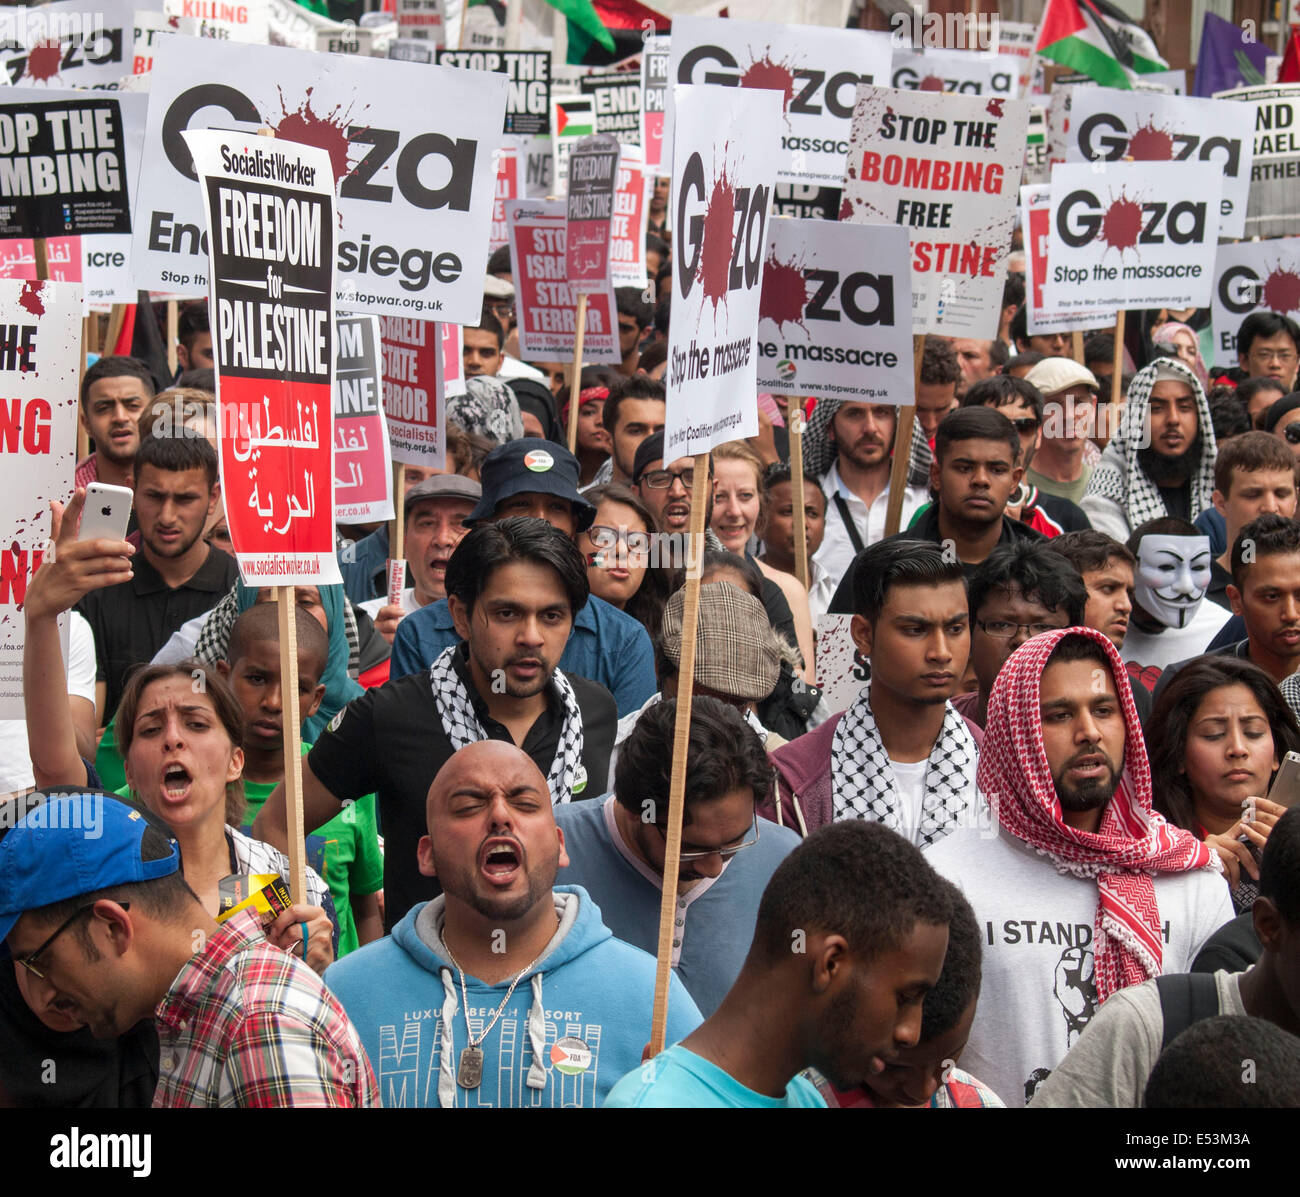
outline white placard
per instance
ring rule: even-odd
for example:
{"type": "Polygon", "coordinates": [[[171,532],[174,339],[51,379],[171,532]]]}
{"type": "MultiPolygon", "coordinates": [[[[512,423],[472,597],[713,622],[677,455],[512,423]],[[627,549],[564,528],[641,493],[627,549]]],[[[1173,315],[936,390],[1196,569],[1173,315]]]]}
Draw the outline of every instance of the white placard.
{"type": "MultiPolygon", "coordinates": [[[[890,34],[813,26],[773,24],[679,15],[672,22],[669,85],[701,84],[776,90],[783,98],[783,110],[776,125],[781,137],[778,181],[840,186],[858,84],[885,84],[889,78],[893,45],[890,34]]],[[[665,125],[664,160],[676,161],[671,145],[675,117],[670,103],[665,125]]]]}
{"type": "Polygon", "coordinates": [[[869,664],[859,652],[851,636],[850,627],[853,616],[848,614],[827,614],[818,617],[816,622],[817,654],[817,684],[822,687],[822,700],[831,715],[844,711],[856,700],[869,679],[869,664]]]}
{"type": "Polygon", "coordinates": [[[1295,319],[1300,318],[1300,238],[1279,238],[1269,240],[1219,245],[1215,259],[1213,291],[1211,305],[1215,365],[1233,365],[1236,361],[1236,334],[1242,322],[1254,311],[1273,311],[1295,319]]]}
{"type": "Polygon", "coordinates": [[[1130,158],[1137,162],[1200,161],[1219,165],[1224,175],[1219,236],[1243,237],[1252,171],[1254,114],[1250,106],[1227,101],[1101,88],[1083,88],[1074,96],[1065,141],[1066,162],[1107,161],[1116,162],[1130,158]]]}
{"type": "Polygon", "coordinates": [[[1044,307],[1043,286],[1049,270],[1048,254],[1051,189],[1049,184],[1032,184],[1021,187],[1021,216],[1025,254],[1025,302],[1027,330],[1030,335],[1045,335],[1082,329],[1090,329],[1113,323],[1114,311],[1102,310],[1055,311],[1044,307]]]}
{"type": "Polygon", "coordinates": [[[901,405],[912,405],[914,378],[910,348],[911,322],[910,252],[907,231],[899,226],[844,224],[830,221],[775,218],[771,221],[760,306],[758,388],[769,393],[901,405]]]}
{"type": "Polygon", "coordinates": [[[1047,310],[1069,311],[1084,308],[1200,307],[1209,305],[1223,176],[1220,167],[1208,163],[1123,162],[1103,164],[1066,164],[1052,167],[1047,274],[1042,297],[1047,310]]]}
{"type": "MultiPolygon", "coordinates": [[[[0,719],[24,719],[22,661],[25,633],[22,606],[30,579],[40,565],[50,532],[50,500],[68,503],[73,491],[78,399],[82,298],[78,283],[0,281],[0,514],[0,719]]],[[[66,620],[63,629],[66,660],[66,620]]]]}
{"type": "Polygon", "coordinates": [[[846,172],[843,219],[856,223],[907,225],[912,249],[913,333],[993,339],[997,334],[1006,258],[1010,250],[1023,164],[1029,105],[1025,101],[990,97],[966,97],[865,86],[860,88],[846,172]]]}
{"type": "Polygon", "coordinates": [[[141,288],[200,294],[207,286],[207,258],[199,239],[203,228],[202,200],[180,132],[205,127],[255,132],[267,125],[281,138],[315,145],[329,153],[338,196],[337,301],[342,310],[476,324],[480,318],[495,182],[493,151],[500,142],[508,82],[504,75],[342,55],[328,55],[167,35],[156,39],[142,175],[148,182],[135,227],[134,268],[141,288]]]}
{"type": "Polygon", "coordinates": [[[756,335],[771,202],[780,159],[780,96],[771,91],[678,86],[674,88],[675,131],[672,176],[674,180],[673,315],[669,330],[665,460],[702,453],[723,442],[757,434],[756,335]]]}
{"type": "Polygon", "coordinates": [[[0,70],[6,84],[38,87],[116,89],[122,77],[131,74],[131,60],[134,44],[134,16],[136,7],[156,8],[160,3],[138,5],[138,0],[58,0],[31,8],[0,7],[0,70]]]}
{"type": "Polygon", "coordinates": [[[971,96],[996,95],[1015,97],[1021,94],[1019,83],[1020,64],[1010,57],[957,50],[917,52],[905,47],[895,47],[889,85],[902,90],[915,90],[971,96]]]}

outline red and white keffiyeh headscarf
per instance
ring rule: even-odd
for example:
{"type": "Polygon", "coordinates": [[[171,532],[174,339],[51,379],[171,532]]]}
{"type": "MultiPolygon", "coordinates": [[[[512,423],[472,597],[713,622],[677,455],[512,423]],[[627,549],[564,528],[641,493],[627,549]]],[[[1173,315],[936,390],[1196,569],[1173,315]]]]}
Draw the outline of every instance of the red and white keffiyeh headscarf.
{"type": "Polygon", "coordinates": [[[1162,969],[1161,923],[1152,875],[1205,868],[1221,872],[1219,857],[1191,832],[1173,826],[1152,809],[1152,786],[1145,746],[1125,667],[1111,641],[1096,629],[1075,627],[1036,636],[1014,652],[999,673],[991,693],[976,785],[1008,832],[1053,860],[1059,871],[1097,879],[1099,899],[1095,922],[1095,984],[1101,1002],[1116,990],[1159,976],[1162,969]],[[1065,825],[1043,743],[1040,710],[1040,679],[1052,653],[1066,635],[1080,635],[1102,646],[1110,663],[1127,728],[1122,778],[1095,834],[1065,825]]]}

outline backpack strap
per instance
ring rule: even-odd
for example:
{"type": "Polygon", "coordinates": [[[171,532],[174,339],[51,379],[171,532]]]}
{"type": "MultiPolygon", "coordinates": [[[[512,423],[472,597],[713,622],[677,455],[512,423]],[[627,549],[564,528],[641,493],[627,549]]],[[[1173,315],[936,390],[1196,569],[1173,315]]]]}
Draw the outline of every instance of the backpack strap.
{"type": "Polygon", "coordinates": [[[1210,973],[1163,974],[1156,979],[1163,1021],[1162,1052],[1184,1030],[1200,1020],[1214,1016],[1220,1013],[1218,991],[1214,975],[1210,973]]]}
{"type": "Polygon", "coordinates": [[[833,497],[833,501],[837,509],[851,542],[855,555],[861,553],[865,547],[860,533],[846,502],[841,494],[837,492],[833,497]]]}

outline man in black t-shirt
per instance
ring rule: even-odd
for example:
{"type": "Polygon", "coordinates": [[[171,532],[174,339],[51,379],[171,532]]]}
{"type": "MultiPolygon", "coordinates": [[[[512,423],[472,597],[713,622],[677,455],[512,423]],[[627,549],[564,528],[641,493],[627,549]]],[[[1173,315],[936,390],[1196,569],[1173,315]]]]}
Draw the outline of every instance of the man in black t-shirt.
{"type": "MultiPolygon", "coordinates": [[[[461,642],[443,651],[426,671],[394,679],[356,699],[337,715],[303,762],[303,816],[308,834],[339,813],[340,807],[375,791],[385,838],[385,930],[389,930],[413,904],[437,896],[438,884],[418,871],[417,844],[426,833],[425,802],[431,783],[444,762],[466,743],[492,738],[515,744],[531,757],[547,779],[555,803],[593,797],[602,792],[618,718],[613,698],[603,686],[557,669],[575,616],[589,598],[585,561],[571,539],[540,519],[519,517],[482,525],[468,534],[452,554],[446,573],[448,604],[461,642]]],[[[273,791],[254,824],[255,835],[284,849],[287,845],[283,786],[273,791]]]]}

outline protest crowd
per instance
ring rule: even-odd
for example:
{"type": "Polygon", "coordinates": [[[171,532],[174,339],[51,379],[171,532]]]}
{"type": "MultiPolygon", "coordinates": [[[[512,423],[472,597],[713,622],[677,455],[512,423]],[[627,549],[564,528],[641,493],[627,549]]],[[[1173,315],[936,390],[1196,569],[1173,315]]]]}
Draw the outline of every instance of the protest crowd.
{"type": "Polygon", "coordinates": [[[30,74],[0,97],[0,136],[114,138],[130,183],[99,180],[98,218],[116,202],[131,220],[96,232],[90,207],[50,218],[0,206],[0,256],[33,270],[0,278],[5,513],[0,670],[0,1107],[992,1107],[1231,1110],[1300,1107],[1300,221],[1282,164],[1300,161],[1259,138],[1283,103],[1300,111],[1300,39],[1278,56],[1211,12],[1194,67],[1173,70],[1143,26],[1102,0],[1045,0],[990,53],[891,32],[885,5],[827,3],[821,25],[768,25],[606,1],[557,5],[521,39],[494,6],[405,0],[363,20],[356,4],[251,5],[272,32],[206,32],[169,0],[134,86],[30,74]],[[357,71],[354,113],[324,83],[260,139],[256,74],[293,95],[324,55],[357,71]],[[168,97],[198,83],[238,84],[251,98],[193,120],[181,141],[168,97]],[[800,116],[804,54],[848,79],[800,116]],[[417,132],[452,168],[442,192],[411,150],[417,132]],[[97,243],[129,255],[127,282],[90,271],[97,243]],[[829,121],[840,149],[795,148],[829,121]],[[418,97],[426,76],[459,104],[418,97]],[[56,274],[65,240],[83,273],[56,274]]]}

